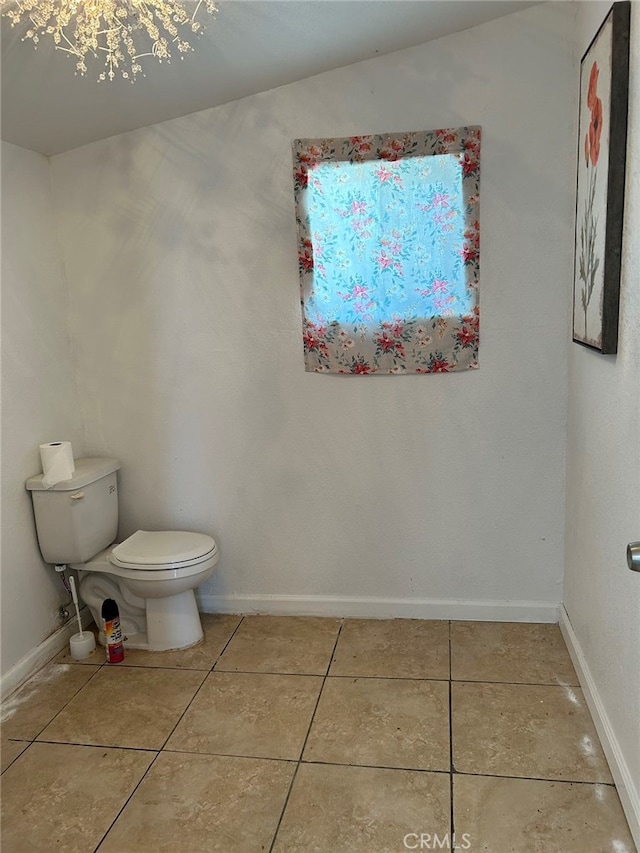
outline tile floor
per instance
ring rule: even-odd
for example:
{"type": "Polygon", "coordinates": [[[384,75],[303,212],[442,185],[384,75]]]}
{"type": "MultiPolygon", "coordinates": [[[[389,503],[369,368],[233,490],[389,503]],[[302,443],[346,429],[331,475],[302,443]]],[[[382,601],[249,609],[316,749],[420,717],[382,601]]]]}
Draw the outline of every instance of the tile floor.
{"type": "Polygon", "coordinates": [[[69,853],[155,853],[159,851],[245,853],[350,853],[445,849],[454,849],[500,853],[631,853],[635,850],[609,771],[560,632],[555,625],[204,615],[205,641],[189,651],[164,653],[127,652],[123,665],[104,665],[102,649],[80,664],[61,653],[4,704],[2,731],[2,853],[33,853],[55,849],[69,853]]]}

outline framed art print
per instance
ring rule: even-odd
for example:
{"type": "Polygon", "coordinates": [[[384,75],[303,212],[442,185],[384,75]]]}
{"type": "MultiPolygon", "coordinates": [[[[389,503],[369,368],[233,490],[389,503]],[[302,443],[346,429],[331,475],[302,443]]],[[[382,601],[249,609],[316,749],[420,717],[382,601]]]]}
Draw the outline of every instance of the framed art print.
{"type": "Polygon", "coordinates": [[[630,2],[620,2],[614,4],[583,57],[581,64],[574,273],[573,340],[605,355],[617,352],[618,320],[624,199],[629,67],[630,2]]]}

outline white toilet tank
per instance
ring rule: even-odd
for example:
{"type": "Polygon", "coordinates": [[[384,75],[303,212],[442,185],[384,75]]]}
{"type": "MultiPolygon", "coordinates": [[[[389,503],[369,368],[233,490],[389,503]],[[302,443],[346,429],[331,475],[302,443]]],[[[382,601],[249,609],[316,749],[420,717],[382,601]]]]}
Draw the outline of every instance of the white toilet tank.
{"type": "Polygon", "coordinates": [[[56,564],[85,563],[116,540],[118,522],[118,500],[116,471],[120,468],[120,462],[112,458],[90,458],[75,459],[75,471],[72,479],[58,483],[48,490],[44,486],[42,473],[31,478],[25,483],[32,496],[38,540],[42,556],[46,562],[56,564]]]}

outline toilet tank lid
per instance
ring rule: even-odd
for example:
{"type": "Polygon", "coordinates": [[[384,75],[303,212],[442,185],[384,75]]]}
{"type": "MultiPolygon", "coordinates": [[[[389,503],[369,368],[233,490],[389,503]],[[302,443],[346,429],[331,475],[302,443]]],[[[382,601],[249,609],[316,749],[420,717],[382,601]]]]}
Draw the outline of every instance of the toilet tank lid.
{"type": "Polygon", "coordinates": [[[216,548],[216,543],[210,536],[200,533],[185,531],[147,531],[139,530],[129,537],[123,542],[113,548],[112,555],[116,564],[124,563],[139,566],[150,565],[154,566],[188,562],[202,557],[216,548]]]}
{"type": "Polygon", "coordinates": [[[43,473],[30,477],[26,482],[26,489],[30,491],[74,491],[116,471],[121,467],[119,460],[114,458],[96,457],[87,457],[74,460],[75,466],[75,471],[71,479],[60,482],[48,489],[43,483],[43,473]]]}

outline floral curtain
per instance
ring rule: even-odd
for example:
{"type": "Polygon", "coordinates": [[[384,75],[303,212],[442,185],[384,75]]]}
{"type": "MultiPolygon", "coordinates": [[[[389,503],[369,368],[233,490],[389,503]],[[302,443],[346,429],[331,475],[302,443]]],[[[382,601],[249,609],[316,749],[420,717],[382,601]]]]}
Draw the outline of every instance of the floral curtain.
{"type": "Polygon", "coordinates": [[[424,132],[331,139],[296,140],[293,145],[295,198],[298,236],[305,365],[308,371],[355,374],[394,374],[448,372],[478,367],[479,313],[479,183],[480,127],[466,127],[424,132]]]}

